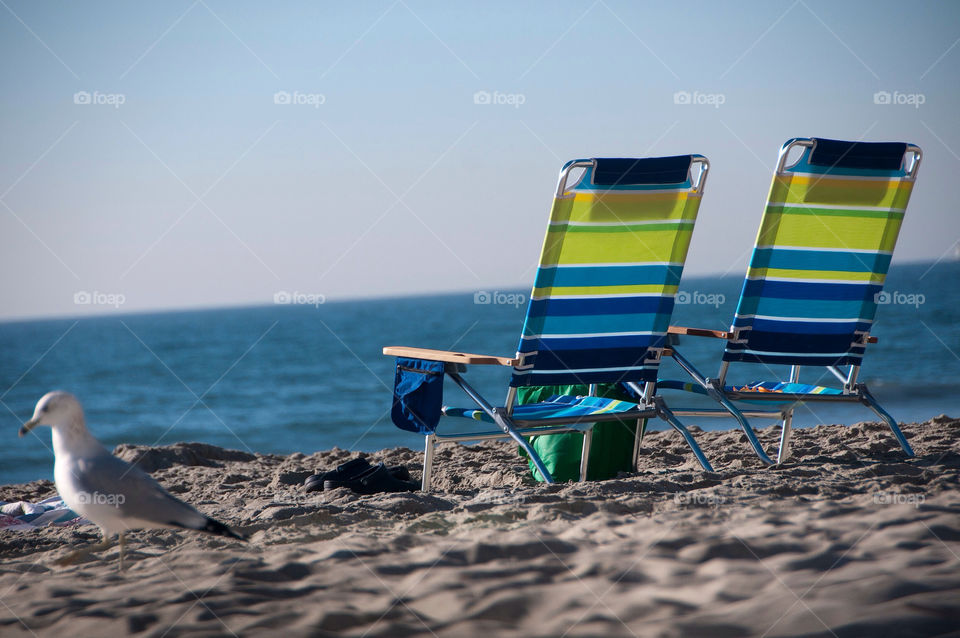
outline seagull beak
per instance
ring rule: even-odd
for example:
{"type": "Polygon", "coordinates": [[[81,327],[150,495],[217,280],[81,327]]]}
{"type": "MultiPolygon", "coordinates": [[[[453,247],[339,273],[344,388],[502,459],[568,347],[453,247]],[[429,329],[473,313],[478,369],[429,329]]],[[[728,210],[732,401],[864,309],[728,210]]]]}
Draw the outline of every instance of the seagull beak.
{"type": "Polygon", "coordinates": [[[19,431],[19,437],[23,437],[39,424],[39,419],[35,418],[31,418],[30,420],[23,424],[19,431]]]}

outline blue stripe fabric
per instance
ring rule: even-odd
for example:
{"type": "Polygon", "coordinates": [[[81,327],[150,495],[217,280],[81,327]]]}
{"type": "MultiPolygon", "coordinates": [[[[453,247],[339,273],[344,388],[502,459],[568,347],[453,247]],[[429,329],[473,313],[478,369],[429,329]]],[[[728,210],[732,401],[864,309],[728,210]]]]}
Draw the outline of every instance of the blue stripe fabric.
{"type": "MultiPolygon", "coordinates": [[[[859,320],[865,316],[873,316],[876,304],[871,295],[870,299],[852,300],[825,300],[797,298],[789,299],[761,297],[742,297],[735,326],[752,325],[752,321],[743,315],[761,315],[765,317],[774,317],[791,318],[800,317],[810,319],[859,320]]],[[[811,322],[811,327],[816,330],[815,325],[811,322]]]]}
{"type": "Polygon", "coordinates": [[[611,379],[627,381],[638,379],[637,383],[644,383],[648,381],[655,381],[659,365],[658,361],[644,365],[627,368],[570,371],[565,366],[563,369],[549,370],[538,369],[527,372],[519,371],[515,372],[511,382],[517,386],[526,385],[544,386],[569,385],[570,379],[576,379],[578,384],[592,384],[611,383],[611,379]]]}
{"type": "MultiPolygon", "coordinates": [[[[773,381],[765,381],[761,382],[754,382],[740,386],[728,385],[724,387],[724,392],[755,392],[767,394],[772,393],[811,394],[821,394],[836,395],[843,394],[842,389],[807,384],[773,381]]],[[[707,389],[695,383],[673,380],[657,380],[657,391],[664,390],[677,390],[697,393],[705,396],[709,396],[707,389]]],[[[749,399],[736,399],[747,401],[749,399]]]]}
{"type": "Polygon", "coordinates": [[[887,272],[892,256],[888,254],[876,253],[876,254],[852,252],[826,251],[811,249],[805,250],[765,247],[755,249],[750,264],[752,268],[769,268],[791,270],[807,270],[818,271],[827,270],[849,272],[887,272]]]}
{"type": "Polygon", "coordinates": [[[622,285],[642,285],[657,284],[673,280],[679,282],[683,266],[654,264],[648,265],[607,266],[602,267],[590,266],[543,266],[538,269],[534,288],[550,287],[573,287],[607,285],[611,286],[622,285]],[[596,282],[601,275],[603,279],[602,285],[596,282]]]}
{"type": "Polygon", "coordinates": [[[843,394],[843,390],[841,389],[809,384],[787,382],[769,381],[748,383],[743,386],[725,386],[726,391],[773,393],[806,394],[829,395],[838,395],[843,394]]]}
{"type": "MultiPolygon", "coordinates": [[[[613,399],[592,396],[580,397],[561,395],[555,395],[542,402],[515,406],[513,410],[513,418],[517,420],[532,421],[544,419],[563,418],[578,418],[613,413],[626,413],[639,410],[639,406],[634,403],[613,399]]],[[[446,416],[468,418],[492,423],[494,422],[483,410],[457,408],[445,406],[442,413],[446,416]]]]}
{"type": "Polygon", "coordinates": [[[876,170],[897,171],[901,169],[904,155],[907,144],[895,142],[854,142],[828,139],[824,138],[814,138],[814,146],[807,156],[807,161],[812,165],[817,166],[853,168],[860,170],[867,169],[876,170]]]}
{"type": "Polygon", "coordinates": [[[596,315],[551,317],[549,325],[545,325],[543,321],[529,322],[524,328],[524,337],[547,335],[567,335],[604,333],[613,334],[649,329],[664,332],[668,329],[670,313],[651,313],[645,317],[635,314],[596,315]]]}
{"type": "Polygon", "coordinates": [[[615,347],[603,349],[570,349],[556,350],[546,349],[539,352],[537,356],[537,370],[559,371],[611,368],[632,368],[649,364],[647,349],[643,349],[624,347],[615,347]]]}
{"type": "Polygon", "coordinates": [[[549,316],[558,317],[584,317],[608,315],[614,315],[672,313],[674,301],[673,296],[634,296],[603,298],[582,298],[556,297],[531,301],[528,310],[528,316],[532,318],[549,316]]]}
{"type": "Polygon", "coordinates": [[[831,335],[842,334],[849,335],[859,332],[869,332],[872,323],[864,321],[813,322],[781,320],[773,320],[758,318],[749,319],[737,318],[741,325],[748,325],[761,332],[770,332],[800,334],[815,334],[831,335]]]}
{"type": "Polygon", "coordinates": [[[605,335],[593,337],[524,337],[521,343],[521,348],[523,352],[546,351],[593,350],[626,349],[645,350],[651,348],[659,348],[663,346],[666,338],[665,333],[645,334],[605,335]]]}
{"type": "Polygon", "coordinates": [[[882,285],[867,282],[859,283],[837,283],[829,281],[825,281],[814,283],[759,279],[752,280],[747,279],[741,292],[744,297],[768,298],[790,300],[858,301],[862,303],[864,299],[872,299],[874,295],[882,290],[882,285]]]}

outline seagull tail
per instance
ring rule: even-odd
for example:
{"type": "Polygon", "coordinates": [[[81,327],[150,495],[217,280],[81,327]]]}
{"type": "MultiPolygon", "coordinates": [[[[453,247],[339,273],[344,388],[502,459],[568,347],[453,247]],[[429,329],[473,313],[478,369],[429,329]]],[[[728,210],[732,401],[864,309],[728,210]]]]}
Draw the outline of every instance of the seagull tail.
{"type": "Polygon", "coordinates": [[[246,537],[240,533],[236,532],[226,525],[212,518],[207,517],[205,527],[201,530],[212,534],[231,537],[239,540],[246,541],[246,537]]]}
{"type": "Polygon", "coordinates": [[[226,525],[210,517],[205,517],[205,524],[201,527],[193,528],[173,521],[170,525],[187,529],[192,529],[216,535],[231,537],[239,540],[246,541],[247,537],[233,530],[226,525]]]}

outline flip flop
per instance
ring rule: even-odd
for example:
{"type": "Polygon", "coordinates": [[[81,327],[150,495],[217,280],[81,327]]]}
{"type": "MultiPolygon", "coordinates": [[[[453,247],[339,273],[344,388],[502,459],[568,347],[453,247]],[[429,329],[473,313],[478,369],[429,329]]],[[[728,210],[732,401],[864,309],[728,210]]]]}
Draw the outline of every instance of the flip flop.
{"type": "Polygon", "coordinates": [[[420,487],[417,483],[396,478],[382,462],[354,478],[344,479],[329,479],[324,481],[324,490],[331,490],[346,487],[360,494],[369,494],[389,492],[417,491],[420,487]]]}
{"type": "Polygon", "coordinates": [[[312,475],[304,481],[305,492],[323,491],[324,487],[324,482],[328,480],[344,480],[355,477],[370,469],[371,465],[368,459],[364,457],[356,457],[348,461],[325,473],[312,475]]]}
{"type": "MultiPolygon", "coordinates": [[[[305,492],[323,491],[325,481],[342,481],[356,478],[373,467],[366,457],[356,457],[327,472],[312,475],[304,481],[305,492]]],[[[409,469],[402,465],[397,466],[390,466],[386,469],[392,477],[400,481],[410,481],[409,469]]]]}

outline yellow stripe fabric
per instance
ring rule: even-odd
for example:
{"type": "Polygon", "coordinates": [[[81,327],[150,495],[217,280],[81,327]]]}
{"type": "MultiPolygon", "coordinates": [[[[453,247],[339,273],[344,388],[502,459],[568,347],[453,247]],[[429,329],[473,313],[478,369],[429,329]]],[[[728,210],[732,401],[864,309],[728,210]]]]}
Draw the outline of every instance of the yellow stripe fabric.
{"type": "Polygon", "coordinates": [[[786,175],[774,177],[768,202],[776,202],[862,206],[871,206],[902,209],[906,207],[913,187],[912,182],[895,179],[864,180],[825,176],[797,176],[786,175]]]}
{"type": "Polygon", "coordinates": [[[902,222],[902,215],[892,214],[887,218],[865,218],[860,216],[818,215],[815,210],[806,215],[786,214],[780,206],[767,206],[757,237],[757,244],[817,248],[838,248],[856,250],[870,250],[893,251],[902,222]]]}

